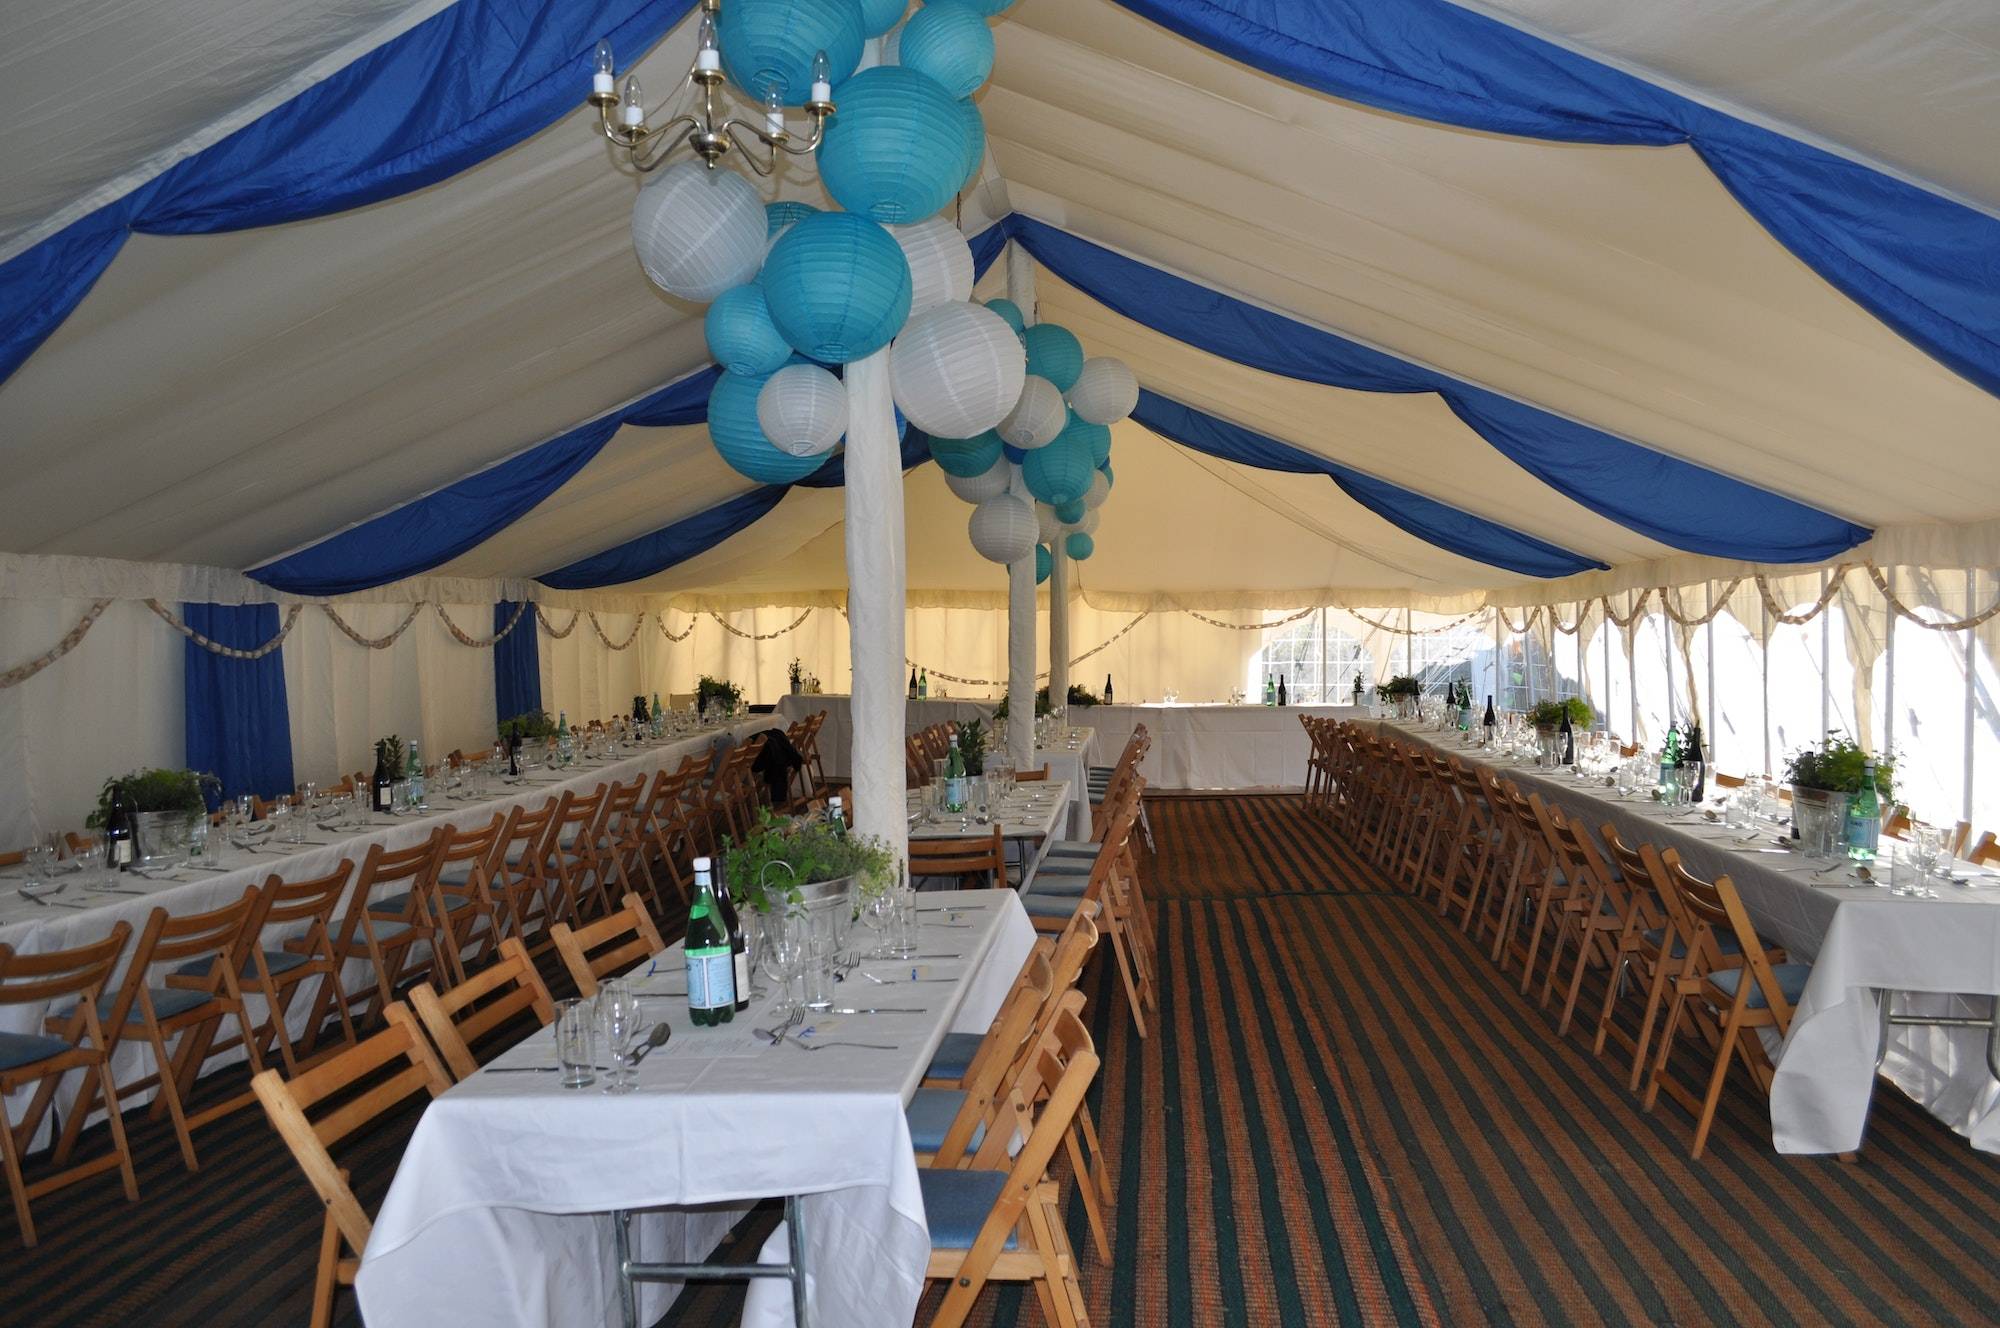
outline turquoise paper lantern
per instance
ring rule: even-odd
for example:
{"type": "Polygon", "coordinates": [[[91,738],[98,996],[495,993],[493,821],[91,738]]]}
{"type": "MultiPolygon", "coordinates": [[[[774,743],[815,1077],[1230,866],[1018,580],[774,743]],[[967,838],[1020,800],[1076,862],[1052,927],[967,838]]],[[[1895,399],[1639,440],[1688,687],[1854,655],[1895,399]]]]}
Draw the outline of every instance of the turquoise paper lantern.
{"type": "Polygon", "coordinates": [[[991,430],[968,439],[930,438],[931,451],[940,468],[950,475],[967,478],[985,474],[1001,457],[1002,442],[991,430]]]}
{"type": "Polygon", "coordinates": [[[1090,534],[1079,531],[1068,535],[1065,540],[1065,551],[1069,558],[1079,562],[1089,559],[1094,551],[1094,540],[1090,534]]]}
{"type": "Polygon", "coordinates": [[[902,18],[907,6],[907,0],[859,0],[862,14],[864,32],[868,38],[877,37],[889,31],[902,18]]]}
{"type": "Polygon", "coordinates": [[[968,8],[984,17],[995,17],[1011,7],[1015,0],[928,0],[929,7],[947,7],[956,6],[968,8]]]}
{"type": "Polygon", "coordinates": [[[713,442],[725,462],[748,478],[763,484],[790,484],[807,477],[827,462],[831,451],[799,458],[771,444],[757,420],[757,398],[769,375],[747,375],[724,371],[712,389],[708,409],[708,428],[713,442]]]}
{"type": "Polygon", "coordinates": [[[983,14],[965,4],[930,4],[911,17],[900,35],[897,58],[899,65],[931,76],[954,98],[965,98],[977,90],[991,74],[995,57],[995,41],[983,14]]]}
{"type": "Polygon", "coordinates": [[[1041,323],[1027,329],[1025,339],[1028,357],[1027,372],[1049,379],[1062,392],[1067,393],[1080,375],[1085,357],[1080,343],[1073,333],[1057,324],[1041,323]]]}
{"type": "Polygon", "coordinates": [[[803,106],[809,97],[815,56],[822,50],[828,55],[831,81],[836,84],[853,73],[860,60],[864,38],[863,14],[858,0],[733,0],[723,8],[716,25],[717,43],[726,74],[760,101],[774,85],[781,91],[786,106],[803,106]]]}
{"type": "Polygon", "coordinates": [[[761,285],[753,282],[727,290],[711,304],[705,316],[705,338],[712,357],[728,371],[749,376],[769,375],[785,365],[793,350],[772,320],[761,285]]]}
{"type": "Polygon", "coordinates": [[[780,200],[765,203],[767,222],[767,239],[773,238],[787,226],[819,211],[815,206],[804,202],[788,200],[780,200]]]}
{"type": "Polygon", "coordinates": [[[1054,510],[1059,520],[1065,524],[1075,524],[1083,520],[1088,508],[1081,498],[1073,501],[1054,504],[1054,510]]]}
{"type": "Polygon", "coordinates": [[[1066,436],[1059,437],[1044,447],[1029,452],[1022,464],[1023,478],[1033,496],[1054,506],[1080,501],[1088,490],[1093,469],[1088,451],[1066,436]]]}
{"type": "Polygon", "coordinates": [[[1017,303],[1003,297],[988,300],[984,302],[987,308],[1002,317],[1019,336],[1025,334],[1026,328],[1025,318],[1017,303]]]}
{"type": "Polygon", "coordinates": [[[1108,463],[1112,440],[1110,428],[1105,425],[1089,423],[1072,413],[1064,432],[1087,450],[1091,458],[1093,469],[1108,463]]]}
{"type": "Polygon", "coordinates": [[[761,278],[772,320],[790,345],[808,358],[825,364],[844,364],[885,347],[907,321],[912,297],[912,279],[906,258],[893,237],[879,225],[851,213],[822,212],[795,222],[773,245],[761,278]]]}
{"type": "Polygon", "coordinates": [[[898,66],[879,66],[856,73],[836,90],[837,113],[828,124],[818,154],[821,180],[831,197],[848,211],[888,224],[908,224],[932,216],[949,204],[965,177],[967,134],[964,116],[955,100],[929,75],[898,66]]]}
{"type": "Polygon", "coordinates": [[[976,180],[983,165],[986,145],[986,134],[981,111],[971,97],[965,97],[958,102],[967,135],[966,169],[960,185],[961,190],[976,180]]]}
{"type": "Polygon", "coordinates": [[[1109,485],[1115,486],[1115,478],[1111,465],[1107,462],[1100,464],[1098,468],[1105,477],[1109,485]]]}
{"type": "Polygon", "coordinates": [[[1053,565],[1053,558],[1049,549],[1045,545],[1037,544],[1035,550],[1036,574],[1036,583],[1040,584],[1046,581],[1051,574],[1053,565]]]}

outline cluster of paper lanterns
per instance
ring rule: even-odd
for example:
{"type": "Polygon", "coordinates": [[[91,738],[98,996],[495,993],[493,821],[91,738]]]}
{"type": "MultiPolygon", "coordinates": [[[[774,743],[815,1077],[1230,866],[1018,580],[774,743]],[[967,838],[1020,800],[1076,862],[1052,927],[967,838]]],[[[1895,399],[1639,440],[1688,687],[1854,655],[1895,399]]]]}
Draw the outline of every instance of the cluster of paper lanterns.
{"type": "MultiPolygon", "coordinates": [[[[1013,0],[929,0],[905,19],[908,0],[728,0],[716,28],[717,52],[730,79],[760,100],[775,92],[787,107],[805,103],[819,52],[826,54],[836,107],[818,151],[819,178],[838,211],[790,201],[765,204],[745,175],[687,160],[664,169],[640,191],[633,218],[634,243],[647,276],[672,296],[709,305],[703,330],[721,373],[708,404],[713,444],[733,468],[762,484],[793,483],[823,466],[847,431],[847,400],[839,367],[889,347],[891,385],[900,416],[941,440],[989,435],[1021,402],[1031,354],[1020,337],[1021,318],[971,302],[975,264],[963,234],[939,213],[979,174],[986,135],[973,95],[991,74],[996,44],[987,22],[1013,0]]],[[[980,503],[1000,495],[989,477],[1005,446],[995,437],[990,447],[966,448],[945,471],[961,495],[980,503]]]]}
{"type": "Polygon", "coordinates": [[[1113,486],[1110,426],[1129,415],[1138,402],[1138,381],[1127,365],[1112,357],[1087,357],[1075,334],[1056,324],[1027,325],[1021,311],[1010,300],[987,301],[986,312],[1005,324],[1021,346],[1026,361],[1018,393],[996,426],[975,436],[933,436],[932,450],[954,494],[976,505],[971,521],[972,542],[981,555],[1004,564],[1035,554],[1038,583],[1050,575],[1055,547],[1077,561],[1092,556],[1099,513],[1113,486]]]}

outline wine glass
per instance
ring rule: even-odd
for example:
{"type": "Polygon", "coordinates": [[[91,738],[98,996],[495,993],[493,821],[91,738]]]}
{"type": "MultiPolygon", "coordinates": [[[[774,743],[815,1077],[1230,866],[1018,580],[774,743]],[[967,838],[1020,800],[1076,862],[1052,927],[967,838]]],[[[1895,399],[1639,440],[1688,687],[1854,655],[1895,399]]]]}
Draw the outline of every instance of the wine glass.
{"type": "Polygon", "coordinates": [[[766,938],[764,960],[769,976],[777,987],[777,1000],[771,1012],[772,1017],[780,1022],[790,1017],[799,1006],[793,998],[793,983],[801,975],[807,942],[807,924],[801,912],[780,910],[765,917],[766,938]]]}
{"type": "Polygon", "coordinates": [[[622,979],[610,979],[602,985],[596,998],[598,1018],[611,1068],[609,1077],[602,1091],[608,1094],[627,1094],[636,1087],[636,1072],[633,1064],[641,1031],[642,1012],[639,998],[622,979]]]}

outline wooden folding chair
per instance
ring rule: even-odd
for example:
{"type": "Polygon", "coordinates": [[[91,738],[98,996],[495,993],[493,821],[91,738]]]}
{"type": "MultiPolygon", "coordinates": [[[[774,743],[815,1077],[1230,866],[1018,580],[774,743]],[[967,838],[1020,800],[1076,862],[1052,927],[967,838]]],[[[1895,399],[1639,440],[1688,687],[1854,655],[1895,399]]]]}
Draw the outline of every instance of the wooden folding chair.
{"type": "Polygon", "coordinates": [[[520,936],[528,945],[531,953],[539,957],[550,949],[549,928],[555,920],[549,882],[543,871],[544,845],[550,835],[560,800],[552,796],[536,807],[516,803],[508,812],[494,852],[489,888],[499,909],[502,934],[520,936]]]}
{"type": "Polygon", "coordinates": [[[253,1077],[252,1089],[325,1207],[312,1300],[311,1328],[329,1328],[336,1286],[352,1285],[373,1224],[352,1192],[347,1172],[336,1165],[328,1149],[422,1090],[437,1098],[451,1083],[406,1006],[395,1001],[383,1010],[386,1026],[382,1032],[287,1081],[271,1068],[253,1077]],[[341,1103],[315,1123],[309,1112],[337,1096],[341,1103]]]}
{"type": "MultiPolygon", "coordinates": [[[[503,932],[504,909],[492,886],[506,815],[497,811],[485,825],[465,830],[453,825],[442,826],[435,855],[415,888],[425,893],[430,918],[438,930],[437,950],[443,959],[443,979],[461,981],[470,972],[490,962],[503,932]]],[[[397,918],[399,899],[378,900],[371,908],[379,916],[397,918]]]]}
{"type": "Polygon", "coordinates": [[[333,938],[335,916],[353,870],[353,861],[345,859],[323,876],[290,884],[274,873],[262,886],[258,908],[246,930],[235,967],[245,994],[261,995],[265,1003],[265,1022],[245,1031],[256,1051],[251,1063],[261,1066],[271,1047],[275,1047],[289,1075],[357,1039],[349,1001],[342,984],[342,965],[333,938]],[[316,1018],[329,1007],[337,1015],[342,1034],[341,1041],[323,1050],[319,1048],[324,1022],[310,1022],[295,1044],[286,1017],[300,987],[316,977],[328,995],[325,1004],[315,1003],[316,1018]],[[261,938],[268,929],[283,937],[275,950],[265,948],[261,938]],[[285,938],[284,934],[304,923],[303,933],[285,938]]]}
{"type": "Polygon", "coordinates": [[[454,1079],[464,1080],[480,1067],[471,1046],[529,1010],[544,1028],[555,1019],[552,999],[524,943],[516,936],[500,942],[498,960],[479,973],[439,995],[428,982],[419,984],[410,992],[410,1002],[454,1079]]]}
{"type": "Polygon", "coordinates": [[[932,1247],[927,1277],[951,1284],[932,1322],[933,1328],[955,1328],[964,1323],[988,1281],[1028,1281],[1034,1286],[1047,1321],[1059,1328],[1086,1328],[1088,1318],[1060,1207],[1060,1190],[1046,1172],[1097,1071],[1099,1060],[1082,1023],[1066,1011],[1032,1056],[1009,1098],[1009,1110],[986,1135],[986,1147],[997,1147],[1001,1157],[1016,1134],[1025,1141],[1007,1168],[927,1169],[919,1171],[932,1247]]]}
{"type": "MultiPolygon", "coordinates": [[[[347,911],[334,936],[335,959],[342,964],[359,961],[369,964],[372,975],[372,990],[341,998],[362,1004],[362,1022],[373,1025],[404,983],[428,974],[433,962],[437,929],[422,886],[446,828],[440,825],[426,840],[399,850],[388,850],[379,842],[371,845],[359,871],[347,911]],[[378,901],[373,897],[385,889],[395,891],[378,901]]],[[[322,1026],[334,991],[324,985],[316,996],[311,1021],[313,1028],[322,1026]]]]}
{"type": "Polygon", "coordinates": [[[10,945],[0,944],[0,1006],[74,1001],[62,1030],[52,1035],[0,1032],[0,1155],[24,1246],[34,1248],[38,1239],[30,1211],[31,1200],[114,1168],[120,1171],[127,1200],[137,1200],[138,1189],[121,1116],[116,1111],[107,1113],[112,1149],[103,1156],[56,1170],[31,1182],[23,1175],[22,1160],[53,1104],[62,1080],[72,1070],[82,1071],[106,1101],[116,1101],[108,1045],[98,1011],[99,1000],[131,935],[130,923],[118,921],[103,939],[77,948],[20,956],[10,945]],[[4,1097],[33,1084],[34,1090],[18,1122],[4,1119],[4,1097]]]}
{"type": "Polygon", "coordinates": [[[686,907],[691,898],[691,877],[686,866],[698,852],[696,835],[699,819],[696,801],[703,765],[699,757],[689,755],[675,771],[658,770],[640,811],[640,828],[649,841],[642,856],[650,865],[646,871],[654,903],[662,916],[686,907]],[[662,877],[673,885],[676,896],[670,909],[666,892],[658,885],[662,877]]]}
{"type": "Polygon", "coordinates": [[[585,915],[586,891],[592,882],[600,880],[603,864],[595,841],[600,815],[610,790],[609,784],[600,784],[586,794],[566,789],[560,796],[554,817],[541,843],[537,867],[546,883],[550,922],[579,922],[585,915]]]}
{"type": "MultiPolygon", "coordinates": [[[[247,1092],[190,1113],[187,1105],[222,1018],[233,1015],[241,1032],[250,1026],[232,961],[257,909],[260,891],[253,885],[231,904],[198,914],[175,917],[164,908],[153,909],[119,987],[98,999],[109,1057],[125,1039],[143,1039],[151,1049],[155,1071],[116,1088],[106,1103],[108,1115],[121,1111],[125,1096],[157,1087],[149,1118],[171,1117],[186,1169],[199,1169],[191,1131],[249,1104],[247,1092]],[[159,965],[172,966],[159,987],[151,984],[151,969],[159,965]]],[[[87,1080],[68,1114],[55,1154],[58,1161],[66,1160],[97,1101],[95,1086],[87,1080]]],[[[74,1011],[61,1010],[48,1017],[47,1030],[56,1034],[69,1026],[74,1011]]]]}
{"type": "Polygon", "coordinates": [[[928,878],[955,878],[958,888],[966,888],[968,882],[976,882],[978,887],[1005,886],[1008,882],[1007,860],[1001,824],[994,823],[989,834],[948,838],[912,838],[909,842],[909,877],[913,883],[928,878]]]}
{"type": "Polygon", "coordinates": [[[553,944],[583,998],[595,997],[601,979],[627,970],[640,961],[652,959],[667,948],[644,904],[635,892],[623,897],[621,910],[575,930],[565,923],[557,923],[552,930],[553,944]]]}

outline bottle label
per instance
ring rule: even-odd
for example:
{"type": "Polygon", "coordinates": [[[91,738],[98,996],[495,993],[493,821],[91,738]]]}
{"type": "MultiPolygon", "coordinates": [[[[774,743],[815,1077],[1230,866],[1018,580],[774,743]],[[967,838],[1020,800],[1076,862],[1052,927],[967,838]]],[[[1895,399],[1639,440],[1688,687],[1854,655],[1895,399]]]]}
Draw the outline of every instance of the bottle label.
{"type": "Polygon", "coordinates": [[[965,808],[968,796],[967,781],[963,776],[946,779],[945,786],[945,803],[948,811],[957,812],[965,808]]]}
{"type": "Polygon", "coordinates": [[[1881,822],[1879,816],[1850,816],[1848,823],[1848,843],[1851,848],[1864,850],[1871,853],[1878,849],[1881,822]]]}
{"type": "Polygon", "coordinates": [[[732,952],[726,947],[688,951],[685,956],[688,982],[688,1001],[691,1009],[701,1010],[733,1008],[735,1000],[734,964],[732,952]]]}
{"type": "Polygon", "coordinates": [[[113,866],[120,866],[129,865],[133,860],[133,842],[129,839],[116,839],[111,841],[111,856],[113,866]]]}
{"type": "Polygon", "coordinates": [[[739,1006],[747,1005],[750,986],[749,957],[746,951],[736,951],[733,956],[733,993],[735,997],[734,1003],[739,1006]]]}

